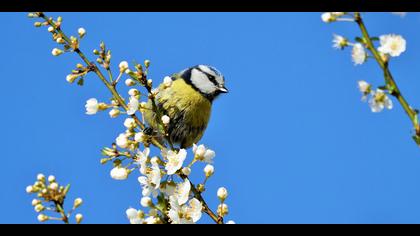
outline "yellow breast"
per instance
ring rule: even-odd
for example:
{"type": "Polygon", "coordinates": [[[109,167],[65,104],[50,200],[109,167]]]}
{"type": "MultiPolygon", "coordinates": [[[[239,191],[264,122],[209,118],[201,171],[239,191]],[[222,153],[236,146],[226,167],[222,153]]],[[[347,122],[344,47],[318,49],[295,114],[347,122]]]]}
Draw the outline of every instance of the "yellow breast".
{"type": "MultiPolygon", "coordinates": [[[[162,84],[159,88],[159,92],[157,98],[158,105],[162,110],[164,114],[168,115],[171,119],[169,127],[169,135],[173,143],[177,143],[181,144],[181,147],[188,147],[200,140],[207,126],[211,112],[211,102],[189,85],[182,79],[176,79],[169,88],[164,88],[162,84]]],[[[150,113],[146,113],[145,116],[146,121],[154,128],[156,128],[155,115],[150,113]]]]}

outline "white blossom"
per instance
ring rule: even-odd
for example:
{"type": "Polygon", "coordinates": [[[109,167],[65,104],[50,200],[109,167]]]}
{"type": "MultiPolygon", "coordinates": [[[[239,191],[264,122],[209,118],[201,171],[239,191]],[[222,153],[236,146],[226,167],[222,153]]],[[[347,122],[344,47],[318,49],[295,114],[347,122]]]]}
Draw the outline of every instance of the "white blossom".
{"type": "Polygon", "coordinates": [[[167,153],[167,157],[168,161],[165,166],[165,170],[166,170],[168,175],[171,175],[175,173],[181,168],[185,159],[186,159],[187,153],[185,149],[180,149],[178,153],[174,152],[176,151],[169,150],[167,153]]]}
{"type": "Polygon", "coordinates": [[[121,148],[127,148],[129,144],[129,141],[127,135],[125,133],[121,133],[116,139],[116,144],[121,148]]]}
{"type": "Polygon", "coordinates": [[[145,196],[149,196],[152,194],[155,199],[158,195],[157,188],[158,190],[160,186],[161,176],[160,169],[158,165],[152,165],[152,169],[148,172],[146,176],[139,176],[138,180],[142,186],[142,195],[145,196]]]}
{"type": "Polygon", "coordinates": [[[143,142],[145,140],[145,136],[143,132],[139,132],[135,134],[134,139],[136,142],[143,142]]]}
{"type": "Polygon", "coordinates": [[[210,164],[213,162],[213,159],[215,156],[216,155],[214,151],[210,149],[208,149],[202,144],[198,146],[195,144],[193,144],[193,152],[195,156],[196,159],[203,161],[210,164]]]}
{"type": "Polygon", "coordinates": [[[191,185],[188,179],[185,179],[184,182],[178,184],[175,190],[175,192],[173,196],[176,197],[177,201],[179,205],[182,205],[188,201],[191,185]]]}
{"type": "Polygon", "coordinates": [[[352,59],[356,66],[357,65],[362,64],[366,61],[367,57],[367,54],[363,45],[359,43],[355,43],[353,46],[352,53],[352,59]]]}
{"type": "Polygon", "coordinates": [[[132,118],[126,118],[124,122],[124,126],[128,129],[132,129],[136,127],[137,125],[134,119],[132,118]]]}
{"type": "Polygon", "coordinates": [[[378,47],[378,51],[384,53],[384,54],[388,54],[393,57],[397,57],[398,56],[406,50],[406,41],[401,35],[389,34],[388,35],[384,35],[380,36],[380,47],[378,47]]]}
{"type": "Polygon", "coordinates": [[[127,103],[129,109],[127,110],[127,114],[129,115],[133,115],[138,109],[139,105],[139,101],[136,97],[132,96],[130,96],[129,101],[128,105],[127,103]]]}
{"type": "Polygon", "coordinates": [[[139,149],[137,152],[137,163],[140,167],[140,172],[144,175],[148,174],[147,173],[147,165],[146,165],[148,157],[150,153],[150,149],[149,148],[145,148],[142,153],[139,149]]]}
{"type": "Polygon", "coordinates": [[[114,167],[110,172],[110,177],[116,180],[123,180],[127,179],[129,173],[128,169],[118,166],[116,167],[114,167]]]}
{"type": "Polygon", "coordinates": [[[230,220],[225,223],[227,224],[237,224],[232,220],[230,220]]]}
{"type": "Polygon", "coordinates": [[[347,45],[348,47],[348,43],[347,39],[342,36],[334,34],[333,37],[333,41],[332,39],[333,44],[333,48],[340,49],[342,49],[346,47],[347,45]]]}
{"type": "Polygon", "coordinates": [[[86,101],[86,105],[85,106],[86,110],[86,114],[91,115],[93,115],[97,113],[99,109],[99,104],[97,100],[98,99],[92,98],[90,98],[90,99],[86,101]]]}
{"type": "Polygon", "coordinates": [[[137,217],[135,218],[129,219],[131,225],[132,224],[142,224],[146,221],[142,218],[137,217]]]}
{"type": "Polygon", "coordinates": [[[159,222],[159,218],[154,216],[150,216],[148,217],[143,221],[147,224],[157,224],[159,222]]]}
{"type": "Polygon", "coordinates": [[[378,90],[372,92],[372,96],[369,100],[368,102],[372,112],[377,113],[377,112],[381,112],[384,108],[391,109],[392,109],[393,105],[392,100],[387,96],[383,90],[379,89],[376,89],[378,90]]]}
{"type": "Polygon", "coordinates": [[[202,214],[202,207],[203,207],[201,202],[195,198],[194,198],[189,201],[189,206],[185,205],[179,204],[176,198],[177,197],[171,196],[170,199],[170,205],[171,207],[168,214],[172,224],[190,224],[195,223],[201,218],[202,214]]]}
{"type": "Polygon", "coordinates": [[[371,85],[365,81],[364,80],[360,80],[359,82],[358,80],[358,85],[359,89],[363,96],[362,97],[362,101],[365,101],[367,97],[368,93],[369,95],[371,91],[371,85]]]}
{"type": "Polygon", "coordinates": [[[164,195],[168,197],[174,195],[177,185],[174,182],[170,181],[172,182],[166,182],[163,184],[161,186],[160,190],[164,195]]]}

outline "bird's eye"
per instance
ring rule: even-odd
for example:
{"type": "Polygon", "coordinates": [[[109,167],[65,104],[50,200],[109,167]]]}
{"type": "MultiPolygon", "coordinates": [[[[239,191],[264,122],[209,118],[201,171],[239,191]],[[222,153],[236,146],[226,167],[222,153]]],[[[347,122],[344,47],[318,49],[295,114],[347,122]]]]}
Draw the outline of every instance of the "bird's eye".
{"type": "Polygon", "coordinates": [[[209,74],[207,75],[210,81],[216,80],[214,79],[216,78],[212,75],[209,74]]]}

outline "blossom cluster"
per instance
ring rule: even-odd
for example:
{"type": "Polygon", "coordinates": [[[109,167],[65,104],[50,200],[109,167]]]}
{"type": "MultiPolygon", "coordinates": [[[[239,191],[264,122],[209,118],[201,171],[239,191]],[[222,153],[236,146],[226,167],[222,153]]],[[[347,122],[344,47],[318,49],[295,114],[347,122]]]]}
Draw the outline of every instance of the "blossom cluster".
{"type": "MultiPolygon", "coordinates": [[[[360,65],[365,63],[369,58],[373,58],[378,55],[384,63],[388,63],[391,57],[399,57],[406,49],[406,40],[401,35],[393,34],[387,34],[376,37],[371,37],[369,40],[362,37],[356,37],[354,42],[343,36],[335,34],[333,36],[333,48],[342,50],[347,47],[351,47],[351,59],[355,65],[360,65]],[[371,48],[375,46],[369,42],[379,41],[379,45],[375,48],[371,48]]],[[[372,89],[372,85],[361,79],[358,83],[359,90],[362,94],[362,101],[368,100],[368,103],[372,112],[381,112],[384,108],[391,109],[393,108],[392,100],[387,96],[393,93],[391,86],[380,86],[376,89],[372,89]]],[[[321,17],[324,22],[328,23],[336,21],[343,21],[356,22],[357,18],[353,13],[343,12],[324,12],[321,17]]]]}
{"type": "MultiPolygon", "coordinates": [[[[377,37],[370,36],[365,25],[360,12],[348,13],[350,12],[326,12],[321,15],[322,21],[329,23],[337,21],[346,21],[356,23],[362,35],[359,37],[355,37],[353,42],[343,36],[334,34],[333,37],[333,47],[342,50],[347,47],[351,47],[351,58],[355,65],[359,65],[363,64],[370,59],[374,59],[377,63],[383,72],[384,84],[380,85],[375,88],[369,83],[363,80],[358,80],[358,85],[359,89],[362,94],[362,101],[368,101],[371,111],[375,113],[383,111],[385,109],[393,109],[393,102],[391,97],[395,97],[402,107],[410,119],[413,126],[414,133],[412,137],[415,142],[420,146],[420,126],[418,116],[419,111],[411,107],[402,94],[389,68],[389,64],[391,59],[399,56],[406,51],[407,43],[405,39],[400,35],[394,33],[381,35],[377,37]]],[[[393,12],[392,14],[403,17],[407,13],[401,12],[393,12]]]]}
{"type": "Polygon", "coordinates": [[[228,194],[226,188],[222,187],[216,192],[220,202],[215,212],[213,212],[202,197],[202,193],[206,191],[205,185],[214,172],[213,160],[216,155],[214,151],[202,144],[193,144],[191,159],[187,159],[189,150],[176,148],[167,138],[170,119],[167,115],[162,115],[156,107],[152,110],[158,118],[159,126],[158,130],[152,130],[145,125],[141,118],[148,107],[147,102],[155,104],[155,98],[160,89],[169,89],[172,85],[171,77],[164,77],[161,87],[153,88],[153,82],[148,75],[151,62],[146,59],[143,64],[135,63],[131,68],[127,61],[121,61],[118,65],[118,74],[114,79],[111,69],[112,65],[111,61],[112,55],[110,51],[102,41],[98,49],[93,50],[93,54],[97,57],[95,62],[90,62],[80,48],[80,42],[87,32],[84,28],[78,28],[78,37],[72,36],[68,37],[62,30],[62,18],[52,19],[39,12],[28,15],[33,18],[41,18],[45,22],[36,22],[35,27],[46,26],[52,35],[54,41],[63,47],[52,49],[52,55],[57,56],[69,52],[77,53],[86,64],[77,64],[75,69],[66,77],[67,82],[72,83],[78,80],[77,84],[83,85],[84,77],[91,73],[95,73],[110,91],[112,95],[109,102],[102,102],[95,98],[90,98],[86,101],[85,108],[86,115],[93,115],[106,111],[111,118],[126,116],[123,123],[124,131],[117,135],[111,146],[102,148],[102,155],[101,164],[112,163],[110,178],[120,181],[125,180],[131,175],[136,175],[141,189],[141,197],[139,201],[142,209],[136,209],[130,206],[125,212],[131,224],[151,224],[168,223],[181,224],[198,222],[204,213],[208,215],[217,223],[224,223],[223,218],[229,213],[228,206],[225,202],[228,194]],[[206,166],[202,169],[203,179],[200,184],[193,184],[190,177],[194,164],[200,162],[206,166]],[[117,86],[123,79],[128,91],[126,95],[117,91],[117,86]],[[106,69],[108,78],[101,71],[106,69]]]}
{"type": "MultiPolygon", "coordinates": [[[[35,212],[39,213],[37,218],[40,222],[44,222],[48,220],[55,220],[62,221],[68,224],[71,215],[76,209],[82,205],[83,201],[81,198],[77,198],[74,200],[72,209],[66,213],[64,209],[64,205],[65,199],[70,187],[69,185],[65,186],[61,186],[56,180],[55,176],[51,175],[47,178],[41,173],[37,175],[37,179],[33,185],[28,185],[26,188],[26,192],[29,194],[36,194],[36,198],[32,199],[32,205],[34,208],[35,212]],[[51,212],[51,214],[47,215],[47,211],[51,212]],[[60,216],[53,216],[58,213],[60,216]]],[[[83,215],[79,213],[75,215],[75,220],[77,224],[82,223],[83,215]]]]}

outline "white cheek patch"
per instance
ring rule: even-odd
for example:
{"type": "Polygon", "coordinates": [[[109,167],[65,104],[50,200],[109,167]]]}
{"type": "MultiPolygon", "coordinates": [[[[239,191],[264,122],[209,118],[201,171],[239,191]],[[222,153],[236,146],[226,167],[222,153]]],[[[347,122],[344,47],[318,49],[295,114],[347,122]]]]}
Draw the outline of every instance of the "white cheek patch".
{"type": "Polygon", "coordinates": [[[204,73],[196,69],[193,69],[191,72],[191,80],[192,84],[202,92],[206,94],[210,94],[215,92],[217,89],[217,88],[208,78],[204,73]]]}

